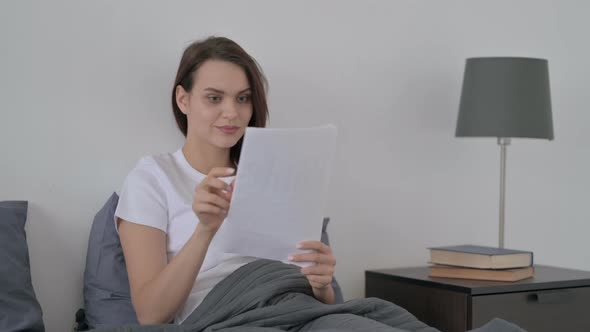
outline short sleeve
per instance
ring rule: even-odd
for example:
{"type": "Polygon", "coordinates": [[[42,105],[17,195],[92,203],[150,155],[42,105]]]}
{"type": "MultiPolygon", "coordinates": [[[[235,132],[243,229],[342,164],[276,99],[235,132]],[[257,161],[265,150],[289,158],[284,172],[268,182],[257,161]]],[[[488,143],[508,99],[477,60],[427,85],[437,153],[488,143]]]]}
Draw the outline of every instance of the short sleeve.
{"type": "Polygon", "coordinates": [[[156,174],[155,165],[142,160],[138,164],[127,176],[120,191],[119,200],[115,214],[115,226],[117,217],[133,223],[153,227],[161,230],[167,234],[168,216],[165,192],[156,174]]]}

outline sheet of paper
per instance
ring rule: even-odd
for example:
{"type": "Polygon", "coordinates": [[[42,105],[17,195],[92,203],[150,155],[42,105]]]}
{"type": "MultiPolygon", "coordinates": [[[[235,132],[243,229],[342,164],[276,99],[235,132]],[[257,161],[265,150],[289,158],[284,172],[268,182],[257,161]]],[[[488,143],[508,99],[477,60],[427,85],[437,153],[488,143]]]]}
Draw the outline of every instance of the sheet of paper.
{"type": "MultiPolygon", "coordinates": [[[[216,236],[217,243],[224,252],[270,259],[288,262],[288,254],[303,252],[295,248],[298,242],[306,240],[320,240],[326,194],[336,142],[337,131],[334,125],[315,128],[291,129],[246,128],[230,209],[227,217],[216,236]]],[[[304,263],[299,266],[310,265],[304,263]]]]}

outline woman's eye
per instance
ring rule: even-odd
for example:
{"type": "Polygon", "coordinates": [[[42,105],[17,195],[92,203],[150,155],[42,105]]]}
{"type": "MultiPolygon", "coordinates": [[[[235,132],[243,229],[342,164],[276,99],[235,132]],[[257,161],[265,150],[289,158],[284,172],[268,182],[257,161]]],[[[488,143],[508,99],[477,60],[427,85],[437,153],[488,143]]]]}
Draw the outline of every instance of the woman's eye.
{"type": "Polygon", "coordinates": [[[238,102],[241,103],[245,103],[249,102],[250,98],[250,95],[243,95],[238,97],[238,102]]]}
{"type": "Polygon", "coordinates": [[[221,97],[219,96],[213,95],[211,95],[206,98],[208,98],[210,102],[215,103],[219,103],[221,101],[221,97]]]}

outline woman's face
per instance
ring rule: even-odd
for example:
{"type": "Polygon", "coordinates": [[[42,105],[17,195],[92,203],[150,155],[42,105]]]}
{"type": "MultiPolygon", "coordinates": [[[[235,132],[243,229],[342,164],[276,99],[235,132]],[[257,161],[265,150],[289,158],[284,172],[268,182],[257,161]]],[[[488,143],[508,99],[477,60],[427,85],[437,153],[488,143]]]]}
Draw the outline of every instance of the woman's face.
{"type": "Polygon", "coordinates": [[[244,134],[246,128],[252,116],[251,90],[244,70],[236,64],[219,60],[206,60],[194,74],[194,82],[192,90],[187,93],[181,86],[177,87],[176,95],[178,107],[187,115],[188,125],[187,135],[192,139],[196,139],[200,144],[204,143],[220,148],[230,148],[235,145],[244,134]]]}

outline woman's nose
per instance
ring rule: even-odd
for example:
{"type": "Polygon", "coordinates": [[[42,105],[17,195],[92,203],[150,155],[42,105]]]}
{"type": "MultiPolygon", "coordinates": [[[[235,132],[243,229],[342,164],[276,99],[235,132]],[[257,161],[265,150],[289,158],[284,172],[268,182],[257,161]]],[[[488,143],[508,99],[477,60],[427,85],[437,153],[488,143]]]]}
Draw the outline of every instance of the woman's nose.
{"type": "Polygon", "coordinates": [[[227,102],[224,106],[223,104],[222,115],[223,117],[232,119],[237,117],[238,113],[238,107],[237,103],[233,102],[227,102]]]}

